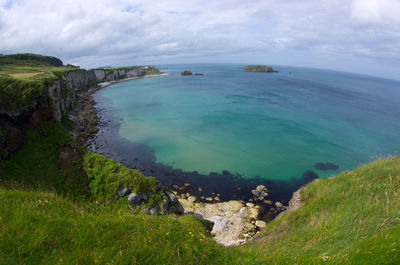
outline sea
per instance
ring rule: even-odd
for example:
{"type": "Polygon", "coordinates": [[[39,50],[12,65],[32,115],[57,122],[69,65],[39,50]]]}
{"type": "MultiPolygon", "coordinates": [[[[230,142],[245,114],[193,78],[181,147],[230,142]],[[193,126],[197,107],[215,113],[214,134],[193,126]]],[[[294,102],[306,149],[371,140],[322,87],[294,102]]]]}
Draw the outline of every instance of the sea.
{"type": "Polygon", "coordinates": [[[192,194],[197,191],[210,196],[217,194],[223,200],[251,198],[251,189],[260,184],[266,185],[275,200],[287,201],[295,190],[316,178],[326,178],[388,156],[398,155],[400,151],[400,82],[371,76],[326,70],[284,66],[273,66],[277,73],[243,72],[244,64],[187,64],[183,65],[165,65],[155,66],[169,75],[144,78],[117,83],[100,90],[93,95],[101,118],[100,130],[92,142],[92,149],[109,157],[129,167],[138,169],[148,176],[153,176],[168,186],[190,184],[192,194]],[[179,75],[185,70],[203,74],[187,76],[179,75]]]}

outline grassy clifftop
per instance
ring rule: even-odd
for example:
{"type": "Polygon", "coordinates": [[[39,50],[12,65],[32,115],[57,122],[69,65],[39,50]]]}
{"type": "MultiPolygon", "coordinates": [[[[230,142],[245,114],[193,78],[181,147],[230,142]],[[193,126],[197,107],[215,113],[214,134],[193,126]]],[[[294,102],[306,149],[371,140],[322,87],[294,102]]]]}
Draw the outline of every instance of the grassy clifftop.
{"type": "Polygon", "coordinates": [[[50,85],[59,78],[59,76],[69,71],[80,68],[72,66],[63,66],[62,61],[54,57],[31,54],[15,54],[11,55],[0,55],[0,107],[7,109],[11,109],[15,110],[31,103],[34,97],[44,91],[46,87],[50,85]]]}
{"type": "Polygon", "coordinates": [[[284,216],[279,221],[270,223],[263,232],[264,238],[257,242],[244,247],[251,254],[254,250],[260,254],[260,259],[270,264],[399,264],[400,258],[400,157],[392,157],[363,166],[353,171],[344,172],[333,178],[317,180],[305,186],[301,192],[306,204],[301,208],[284,216]]]}
{"type": "Polygon", "coordinates": [[[63,169],[64,162],[57,154],[59,146],[69,146],[79,150],[79,146],[71,139],[59,123],[48,122],[29,132],[28,140],[10,160],[4,161],[0,174],[0,264],[153,264],[386,264],[397,264],[400,260],[400,157],[394,157],[368,164],[353,171],[347,171],[333,178],[315,181],[303,187],[301,193],[306,203],[301,208],[284,216],[280,220],[269,223],[256,241],[242,246],[226,248],[216,244],[206,230],[201,221],[191,216],[178,218],[162,216],[135,215],[128,210],[125,204],[94,204],[89,186],[90,180],[85,173],[89,171],[101,179],[106,176],[124,179],[128,174],[142,179],[140,172],[125,173],[129,170],[109,160],[93,155],[78,157],[76,162],[63,169]],[[79,167],[80,163],[88,163],[89,170],[79,167]]]}
{"type": "Polygon", "coordinates": [[[81,87],[76,87],[76,89],[84,89],[88,86],[93,86],[100,82],[117,80],[127,77],[126,72],[136,69],[141,69],[144,75],[149,75],[160,74],[161,72],[153,66],[133,66],[106,68],[94,70],[80,70],[78,66],[68,65],[64,66],[60,59],[50,56],[45,56],[33,54],[14,54],[10,55],[0,55],[0,109],[11,110],[18,110],[32,103],[34,98],[45,91],[47,87],[51,86],[56,80],[60,80],[64,87],[66,82],[63,82],[62,77],[65,77],[69,72],[76,71],[83,73],[82,78],[89,79],[84,81],[81,87]],[[105,71],[103,78],[106,80],[98,80],[92,71],[105,71]],[[113,72],[120,70],[126,74],[114,75],[113,72]]]}

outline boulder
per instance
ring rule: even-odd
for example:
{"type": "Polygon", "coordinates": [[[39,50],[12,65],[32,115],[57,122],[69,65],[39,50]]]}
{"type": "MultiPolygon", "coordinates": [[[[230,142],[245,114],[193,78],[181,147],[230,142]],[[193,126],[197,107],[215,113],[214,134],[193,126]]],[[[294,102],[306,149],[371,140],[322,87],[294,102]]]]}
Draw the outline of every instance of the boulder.
{"type": "Polygon", "coordinates": [[[258,185],[256,188],[256,190],[261,191],[269,192],[268,191],[268,189],[263,185],[258,185]]]}
{"type": "Polygon", "coordinates": [[[187,199],[188,201],[193,203],[194,202],[197,200],[195,196],[189,196],[187,199]]]}
{"type": "Polygon", "coordinates": [[[271,205],[274,203],[270,200],[263,200],[263,203],[267,205],[271,205]]]}
{"type": "Polygon", "coordinates": [[[117,190],[117,194],[119,197],[123,197],[127,196],[131,193],[132,189],[133,188],[128,187],[124,187],[122,186],[117,190]]]}
{"type": "Polygon", "coordinates": [[[156,215],[160,214],[160,208],[157,203],[154,203],[154,204],[150,206],[147,210],[147,213],[150,215],[156,215]]]}
{"type": "Polygon", "coordinates": [[[132,193],[128,196],[128,200],[133,208],[136,208],[137,204],[138,206],[141,200],[138,194],[134,193],[132,193]]]}
{"type": "Polygon", "coordinates": [[[256,188],[256,189],[251,190],[252,195],[255,202],[259,201],[263,201],[269,195],[268,193],[268,189],[263,185],[258,185],[256,188]]]}
{"type": "Polygon", "coordinates": [[[167,191],[165,193],[168,197],[171,202],[178,202],[178,201],[177,197],[172,193],[167,191]]]}
{"type": "Polygon", "coordinates": [[[264,221],[260,220],[256,220],[255,223],[256,226],[260,228],[262,228],[266,227],[267,223],[264,221]]]}

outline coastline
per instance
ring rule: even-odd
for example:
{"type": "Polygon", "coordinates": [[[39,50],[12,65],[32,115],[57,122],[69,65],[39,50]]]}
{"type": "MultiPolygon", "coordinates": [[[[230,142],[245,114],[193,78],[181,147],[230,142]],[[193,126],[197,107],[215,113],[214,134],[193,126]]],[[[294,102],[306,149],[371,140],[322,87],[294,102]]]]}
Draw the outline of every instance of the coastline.
{"type": "MultiPolygon", "coordinates": [[[[114,153],[107,145],[103,146],[96,141],[103,137],[106,144],[108,140],[117,138],[113,134],[101,136],[103,132],[110,130],[117,132],[119,128],[118,124],[113,124],[116,118],[105,117],[106,113],[99,109],[98,103],[93,96],[98,91],[108,86],[122,82],[149,77],[164,76],[169,75],[166,73],[154,75],[148,75],[141,77],[136,77],[100,83],[96,86],[80,93],[78,105],[70,115],[71,120],[75,121],[76,127],[70,134],[87,149],[112,159],[130,168],[139,170],[145,174],[154,176],[165,186],[169,188],[178,198],[185,210],[185,214],[193,214],[215,223],[212,233],[216,235],[216,241],[227,246],[241,244],[254,237],[268,222],[272,220],[287,208],[284,204],[287,204],[288,200],[279,200],[270,196],[271,182],[256,179],[249,182],[225,171],[221,174],[211,173],[209,177],[193,172],[193,176],[186,172],[170,168],[165,169],[164,165],[152,164],[147,172],[139,166],[122,159],[118,152],[114,153]],[[167,181],[157,174],[163,171],[168,173],[164,175],[173,174],[167,181]],[[223,186],[235,189],[233,194],[229,189],[221,190],[223,186]]],[[[128,150],[131,144],[127,142],[125,146],[128,150]]],[[[278,183],[277,186],[286,184],[278,183]]]]}
{"type": "Polygon", "coordinates": [[[117,83],[133,80],[145,78],[161,76],[167,76],[170,74],[166,73],[162,73],[158,74],[146,75],[140,77],[136,77],[128,78],[117,80],[105,82],[100,83],[96,86],[98,86],[100,87],[96,90],[91,93],[93,93],[103,88],[117,83]]]}
{"type": "Polygon", "coordinates": [[[96,92],[106,87],[117,83],[150,77],[165,76],[169,73],[163,73],[159,74],[147,75],[144,76],[128,78],[117,80],[99,83],[95,86],[86,90],[82,91],[78,93],[79,97],[77,105],[71,112],[68,117],[75,123],[75,128],[70,133],[72,137],[76,139],[79,143],[87,149],[91,143],[90,142],[98,131],[99,131],[98,126],[102,124],[100,124],[100,119],[98,111],[95,107],[96,103],[92,96],[96,92]]]}

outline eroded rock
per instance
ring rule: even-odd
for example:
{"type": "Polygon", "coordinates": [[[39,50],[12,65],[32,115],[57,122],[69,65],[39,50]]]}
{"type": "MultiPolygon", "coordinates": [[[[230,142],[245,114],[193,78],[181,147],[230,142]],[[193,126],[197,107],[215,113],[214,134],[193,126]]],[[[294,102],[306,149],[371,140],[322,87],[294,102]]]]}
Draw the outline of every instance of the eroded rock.
{"type": "Polygon", "coordinates": [[[185,213],[194,214],[204,219],[214,223],[211,233],[215,235],[215,239],[217,242],[226,246],[237,245],[243,243],[250,238],[260,229],[263,223],[258,221],[259,227],[256,226],[256,219],[259,214],[260,207],[249,202],[246,204],[242,201],[233,201],[213,203],[193,202],[180,197],[179,200],[185,209],[185,213]]]}
{"type": "Polygon", "coordinates": [[[258,185],[256,188],[256,189],[251,190],[251,192],[253,196],[253,200],[256,202],[261,202],[268,197],[269,194],[267,193],[269,192],[267,188],[263,185],[258,185]]]}

